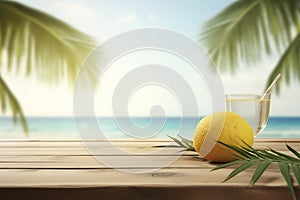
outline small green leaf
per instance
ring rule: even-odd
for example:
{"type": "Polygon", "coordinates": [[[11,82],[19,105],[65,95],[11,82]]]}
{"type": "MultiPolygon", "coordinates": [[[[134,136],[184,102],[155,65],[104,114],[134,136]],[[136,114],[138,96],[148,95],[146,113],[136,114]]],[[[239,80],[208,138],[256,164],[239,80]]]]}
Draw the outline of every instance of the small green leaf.
{"type": "Polygon", "coordinates": [[[183,147],[187,147],[185,145],[181,143],[178,139],[169,135],[167,136],[170,138],[180,146],[183,147]]]}
{"type": "Polygon", "coordinates": [[[189,149],[193,148],[193,142],[192,141],[182,137],[183,136],[178,135],[178,136],[181,140],[183,144],[184,143],[186,147],[190,148],[189,149]]]}
{"type": "Polygon", "coordinates": [[[189,140],[185,139],[182,137],[180,135],[180,137],[182,141],[181,141],[176,138],[169,135],[166,135],[173,140],[175,142],[181,147],[185,148],[185,150],[190,151],[195,151],[194,147],[192,146],[192,142],[189,140]],[[184,142],[183,140],[184,139],[184,142]],[[191,143],[188,143],[189,142],[191,143]]]}
{"type": "Polygon", "coordinates": [[[227,163],[221,164],[211,170],[212,171],[218,170],[224,168],[225,168],[239,164],[243,162],[246,162],[242,160],[235,160],[227,163]]]}
{"type": "Polygon", "coordinates": [[[300,172],[299,165],[295,164],[292,164],[291,166],[294,173],[296,179],[298,183],[298,187],[300,188],[300,172]]]}
{"type": "Polygon", "coordinates": [[[239,157],[251,158],[253,158],[253,156],[249,151],[245,150],[242,149],[232,145],[226,144],[220,141],[216,141],[220,144],[226,147],[227,147],[237,153],[237,154],[232,153],[235,155],[236,155],[239,157]],[[237,155],[240,154],[242,156],[240,156],[237,155]]]}
{"type": "Polygon", "coordinates": [[[291,193],[294,200],[296,199],[296,197],[292,182],[291,177],[289,171],[289,164],[286,162],[279,162],[279,168],[281,173],[285,180],[288,185],[290,192],[291,193]]]}
{"type": "Polygon", "coordinates": [[[245,146],[246,147],[243,146],[242,148],[245,150],[254,150],[254,148],[243,140],[241,140],[242,142],[245,146]]]}
{"type": "Polygon", "coordinates": [[[279,152],[274,150],[270,149],[270,151],[278,155],[288,161],[297,162],[295,163],[300,163],[300,160],[293,157],[279,152]]]}
{"type": "Polygon", "coordinates": [[[273,161],[268,159],[266,160],[265,160],[259,163],[254,173],[250,182],[250,186],[252,187],[261,176],[263,173],[272,162],[273,161]]]}
{"type": "Polygon", "coordinates": [[[224,145],[224,147],[218,146],[216,147],[219,149],[229,153],[233,155],[231,156],[234,160],[238,159],[239,160],[246,160],[249,158],[245,158],[247,157],[240,155],[242,154],[237,153],[237,151],[235,150],[229,151],[229,150],[228,148],[230,147],[225,148],[227,147],[224,145]]]}
{"type": "Polygon", "coordinates": [[[264,159],[270,159],[274,161],[276,158],[277,160],[279,156],[273,153],[266,150],[259,149],[261,150],[255,150],[255,152],[259,158],[264,159]]]}
{"type": "Polygon", "coordinates": [[[225,182],[229,180],[238,174],[252,166],[257,163],[258,160],[251,160],[249,161],[248,161],[243,164],[231,172],[224,181],[225,182]]]}
{"type": "Polygon", "coordinates": [[[299,158],[300,158],[300,153],[297,152],[297,151],[287,144],[286,143],[287,148],[296,156],[299,158]]]}
{"type": "Polygon", "coordinates": [[[16,122],[19,118],[20,121],[25,134],[26,135],[28,135],[28,126],[24,113],[20,104],[18,100],[12,91],[4,80],[1,76],[1,73],[0,75],[0,102],[2,102],[2,112],[5,112],[6,106],[9,106],[11,111],[12,111],[13,116],[13,120],[16,124],[16,122]]]}

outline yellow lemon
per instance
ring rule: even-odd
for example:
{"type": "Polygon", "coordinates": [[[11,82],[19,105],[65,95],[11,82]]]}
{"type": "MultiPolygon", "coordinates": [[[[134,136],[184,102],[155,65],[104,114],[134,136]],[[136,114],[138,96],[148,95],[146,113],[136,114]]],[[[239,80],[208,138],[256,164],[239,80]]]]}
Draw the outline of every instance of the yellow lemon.
{"type": "MultiPolygon", "coordinates": [[[[197,126],[194,134],[193,143],[195,150],[199,153],[202,145],[207,135],[209,128],[213,131],[218,128],[213,126],[220,126],[221,123],[223,123],[223,127],[218,140],[226,144],[233,145],[237,147],[246,147],[247,145],[252,146],[254,139],[254,134],[252,129],[245,119],[244,119],[239,115],[235,113],[231,112],[216,112],[211,115],[207,116],[200,121],[197,126]],[[213,124],[211,122],[213,118],[213,124]]],[[[205,157],[206,160],[214,162],[227,162],[231,161],[235,159],[235,157],[229,149],[218,143],[217,142],[212,149],[205,157]]]]}

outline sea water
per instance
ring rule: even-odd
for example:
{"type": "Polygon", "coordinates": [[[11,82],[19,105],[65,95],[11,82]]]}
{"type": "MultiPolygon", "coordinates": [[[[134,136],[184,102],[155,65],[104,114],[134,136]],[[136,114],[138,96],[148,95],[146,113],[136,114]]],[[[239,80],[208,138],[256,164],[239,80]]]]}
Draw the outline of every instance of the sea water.
{"type": "MultiPolygon", "coordinates": [[[[78,133],[76,125],[72,117],[29,117],[28,119],[29,132],[28,136],[25,135],[20,124],[14,124],[11,118],[6,118],[2,117],[0,120],[0,139],[81,139],[80,134],[78,133]]],[[[266,127],[262,133],[257,136],[259,138],[300,138],[300,117],[270,117],[266,127]]],[[[182,135],[191,139],[196,126],[201,117],[185,118],[185,128],[181,130],[182,122],[182,118],[172,117],[167,120],[160,132],[154,135],[153,138],[167,138],[167,134],[174,136],[178,134],[182,135]]],[[[135,136],[130,136],[120,129],[113,118],[98,118],[99,125],[104,136],[109,139],[118,138],[126,138],[137,137],[135,136]]],[[[124,128],[130,130],[130,126],[136,125],[140,127],[145,127],[151,124],[151,119],[145,117],[140,117],[138,118],[133,118],[134,124],[130,124],[124,128]]],[[[86,119],[87,126],[89,126],[89,119],[86,119]]],[[[144,139],[149,136],[144,135],[144,139]]]]}

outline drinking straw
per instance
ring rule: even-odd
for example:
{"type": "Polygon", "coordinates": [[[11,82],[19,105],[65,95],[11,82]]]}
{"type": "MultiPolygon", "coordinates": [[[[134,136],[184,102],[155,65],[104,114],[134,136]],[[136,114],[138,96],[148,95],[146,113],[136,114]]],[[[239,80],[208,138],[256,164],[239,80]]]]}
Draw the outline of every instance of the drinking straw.
{"type": "Polygon", "coordinates": [[[275,78],[268,88],[266,90],[260,99],[260,100],[264,99],[265,96],[269,94],[270,94],[271,90],[276,83],[280,78],[281,77],[281,73],[279,73],[275,78]]]}

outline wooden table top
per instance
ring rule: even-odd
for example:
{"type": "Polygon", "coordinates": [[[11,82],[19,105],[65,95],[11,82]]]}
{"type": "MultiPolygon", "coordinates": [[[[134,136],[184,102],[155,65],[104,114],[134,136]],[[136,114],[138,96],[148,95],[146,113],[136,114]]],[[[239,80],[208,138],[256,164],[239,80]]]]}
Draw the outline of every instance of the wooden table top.
{"type": "MultiPolygon", "coordinates": [[[[292,199],[285,182],[275,164],[270,166],[253,188],[249,188],[249,182],[254,169],[247,170],[226,183],[222,182],[232,169],[224,169],[212,172],[211,170],[216,165],[200,159],[195,152],[186,152],[181,155],[173,152],[179,152],[180,148],[172,146],[161,147],[165,145],[170,145],[170,141],[166,140],[115,140],[110,143],[122,151],[116,153],[104,142],[97,142],[94,147],[97,157],[92,156],[82,143],[74,140],[64,141],[4,140],[0,140],[0,199],[7,199],[65,199],[145,199],[219,199],[256,199],[292,199]]],[[[296,149],[300,149],[300,139],[256,139],[254,147],[265,148],[271,147],[276,150],[286,151],[285,142],[296,149]]],[[[298,198],[300,198],[300,191],[296,190],[298,198]]]]}

